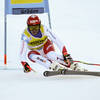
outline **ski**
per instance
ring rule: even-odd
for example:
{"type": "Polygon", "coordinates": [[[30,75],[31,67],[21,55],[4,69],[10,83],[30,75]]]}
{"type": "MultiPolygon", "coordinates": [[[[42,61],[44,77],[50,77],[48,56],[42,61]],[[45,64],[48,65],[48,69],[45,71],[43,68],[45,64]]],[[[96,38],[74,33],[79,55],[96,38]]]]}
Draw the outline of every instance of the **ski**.
{"type": "Polygon", "coordinates": [[[63,70],[55,71],[46,71],[43,73],[45,77],[59,75],[89,75],[96,76],[100,76],[100,72],[86,71],[88,72],[78,71],[74,71],[66,69],[61,69],[63,70]]]}

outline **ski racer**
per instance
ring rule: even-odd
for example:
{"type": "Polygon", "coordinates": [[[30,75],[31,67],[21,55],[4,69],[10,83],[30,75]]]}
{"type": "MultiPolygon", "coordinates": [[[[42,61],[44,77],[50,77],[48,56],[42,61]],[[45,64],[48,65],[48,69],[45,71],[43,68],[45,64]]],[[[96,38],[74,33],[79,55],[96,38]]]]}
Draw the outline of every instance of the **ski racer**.
{"type": "Polygon", "coordinates": [[[74,63],[72,58],[68,52],[67,51],[66,47],[64,45],[59,39],[50,29],[45,26],[41,24],[41,21],[37,15],[31,15],[27,20],[27,27],[24,31],[21,36],[21,49],[20,53],[21,63],[24,68],[24,72],[30,72],[32,69],[30,65],[27,60],[27,58],[34,63],[38,63],[43,66],[47,68],[48,69],[54,70],[58,70],[63,68],[62,65],[63,65],[73,70],[80,71],[86,71],[85,69],[81,67],[76,63],[74,63]],[[55,51],[54,44],[56,44],[60,51],[62,55],[58,55],[55,51]]]}

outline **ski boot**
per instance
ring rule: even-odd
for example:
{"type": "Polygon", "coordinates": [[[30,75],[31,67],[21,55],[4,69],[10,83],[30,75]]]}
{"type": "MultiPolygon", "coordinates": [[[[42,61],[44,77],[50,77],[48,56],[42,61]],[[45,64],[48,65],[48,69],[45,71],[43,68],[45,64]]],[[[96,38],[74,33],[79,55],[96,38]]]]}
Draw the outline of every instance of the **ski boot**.
{"type": "Polygon", "coordinates": [[[74,70],[75,71],[84,71],[85,72],[89,70],[86,69],[81,67],[81,65],[80,67],[78,63],[73,63],[70,65],[70,69],[74,70]]]}
{"type": "Polygon", "coordinates": [[[57,71],[65,69],[65,67],[57,62],[55,61],[53,62],[52,63],[49,68],[50,69],[54,71],[57,71]]]}

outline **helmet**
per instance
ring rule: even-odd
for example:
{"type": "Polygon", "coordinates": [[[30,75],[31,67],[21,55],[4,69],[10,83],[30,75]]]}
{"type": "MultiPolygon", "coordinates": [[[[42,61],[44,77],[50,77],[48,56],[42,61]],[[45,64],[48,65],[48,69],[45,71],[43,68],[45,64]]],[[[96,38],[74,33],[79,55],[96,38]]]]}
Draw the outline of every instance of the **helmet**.
{"type": "Polygon", "coordinates": [[[38,25],[39,24],[40,26],[41,22],[39,18],[37,15],[32,15],[28,18],[27,23],[28,26],[33,25],[38,25]]]}

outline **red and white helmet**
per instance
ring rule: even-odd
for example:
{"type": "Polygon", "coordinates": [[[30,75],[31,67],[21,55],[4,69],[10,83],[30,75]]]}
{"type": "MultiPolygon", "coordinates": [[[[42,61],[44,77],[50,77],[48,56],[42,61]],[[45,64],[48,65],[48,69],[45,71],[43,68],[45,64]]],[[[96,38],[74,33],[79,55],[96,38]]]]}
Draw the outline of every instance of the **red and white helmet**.
{"type": "Polygon", "coordinates": [[[27,25],[30,25],[28,26],[33,25],[41,24],[41,22],[38,16],[36,15],[31,15],[27,20],[27,25]]]}

